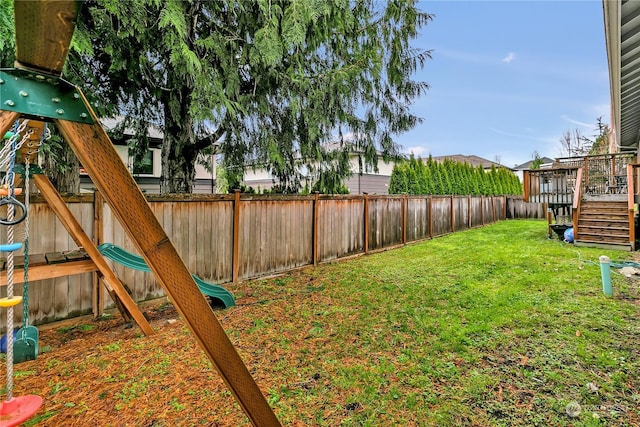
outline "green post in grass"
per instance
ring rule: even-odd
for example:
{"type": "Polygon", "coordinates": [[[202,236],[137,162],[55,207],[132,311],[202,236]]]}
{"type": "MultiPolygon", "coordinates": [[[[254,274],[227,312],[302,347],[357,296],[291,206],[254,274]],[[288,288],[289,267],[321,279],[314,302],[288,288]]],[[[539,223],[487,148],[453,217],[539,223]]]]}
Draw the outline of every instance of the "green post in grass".
{"type": "Polygon", "coordinates": [[[608,296],[613,296],[612,286],[611,281],[610,262],[610,258],[604,255],[599,257],[601,272],[603,293],[608,296]]]}

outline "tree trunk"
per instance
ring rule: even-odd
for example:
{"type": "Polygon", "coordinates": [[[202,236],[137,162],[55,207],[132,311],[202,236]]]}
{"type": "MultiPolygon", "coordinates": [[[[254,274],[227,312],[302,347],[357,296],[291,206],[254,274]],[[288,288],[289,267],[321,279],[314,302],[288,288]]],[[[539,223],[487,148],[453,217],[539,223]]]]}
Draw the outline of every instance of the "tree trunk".
{"type": "Polygon", "coordinates": [[[195,157],[189,154],[191,151],[189,137],[183,134],[174,135],[166,134],[162,148],[162,174],[160,190],[162,194],[171,193],[192,193],[195,179],[195,157]]]}
{"type": "Polygon", "coordinates": [[[80,170],[79,163],[73,152],[67,144],[63,143],[60,147],[55,149],[55,155],[48,155],[44,156],[43,169],[47,176],[59,193],[71,193],[76,194],[80,192],[80,170]]]}
{"type": "Polygon", "coordinates": [[[162,194],[171,193],[192,193],[195,179],[195,164],[197,153],[195,146],[194,124],[188,110],[190,103],[190,91],[185,87],[183,90],[173,91],[166,95],[168,99],[165,103],[165,118],[164,139],[162,147],[162,173],[160,189],[162,194]],[[170,111],[169,105],[179,106],[178,114],[170,111]]]}

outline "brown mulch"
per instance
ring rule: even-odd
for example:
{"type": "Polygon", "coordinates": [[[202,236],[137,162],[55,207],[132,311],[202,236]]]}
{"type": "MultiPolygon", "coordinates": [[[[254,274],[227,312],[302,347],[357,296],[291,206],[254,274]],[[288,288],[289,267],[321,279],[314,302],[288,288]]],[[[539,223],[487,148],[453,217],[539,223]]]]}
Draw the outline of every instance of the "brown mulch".
{"type": "MultiPolygon", "coordinates": [[[[126,324],[118,313],[110,320],[85,319],[74,325],[41,329],[39,346],[41,350],[37,360],[15,365],[14,396],[36,394],[44,399],[40,410],[31,420],[39,426],[163,426],[173,425],[240,426],[249,423],[224,384],[172,306],[165,303],[143,309],[157,333],[146,338],[136,325],[126,324]]],[[[220,317],[228,325],[234,317],[218,311],[220,317]]],[[[262,387],[270,387],[263,379],[257,379],[262,387]]]]}

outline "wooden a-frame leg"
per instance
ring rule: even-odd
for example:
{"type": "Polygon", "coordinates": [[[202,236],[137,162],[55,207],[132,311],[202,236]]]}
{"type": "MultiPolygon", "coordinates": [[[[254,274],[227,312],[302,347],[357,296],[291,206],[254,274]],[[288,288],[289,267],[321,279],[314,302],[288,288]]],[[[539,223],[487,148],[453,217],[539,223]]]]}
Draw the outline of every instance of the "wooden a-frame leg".
{"type": "Polygon", "coordinates": [[[144,196],[114,148],[108,136],[96,118],[96,124],[91,125],[61,120],[54,121],[64,137],[130,238],[213,364],[234,395],[241,407],[255,426],[280,426],[279,422],[209,305],[192,278],[190,273],[150,208],[144,196]]]}
{"type": "Polygon", "coordinates": [[[8,130],[10,131],[15,121],[20,117],[20,113],[12,112],[4,110],[0,110],[0,142],[8,130]]]}
{"type": "MultiPolygon", "coordinates": [[[[154,332],[148,322],[135,303],[128,294],[121,283],[114,274],[110,281],[115,284],[116,288],[122,288],[122,293],[124,300],[120,300],[118,294],[107,280],[102,280],[108,292],[126,321],[135,320],[144,332],[148,335],[154,332]]],[[[58,216],[79,246],[87,246],[83,243],[80,243],[72,233],[72,229],[83,231],[82,229],[68,209],[51,184],[48,179],[43,179],[39,182],[46,190],[46,194],[50,195],[60,209],[67,212],[58,216]],[[72,218],[75,224],[67,224],[63,218],[72,218]]],[[[20,118],[21,114],[4,110],[0,110],[0,140],[13,126],[16,120],[20,118]]],[[[96,249],[99,258],[104,261],[103,257],[99,253],[96,249]]],[[[103,263],[110,272],[107,263],[103,263]]],[[[38,177],[35,182],[38,182],[38,177]]]]}
{"type": "Polygon", "coordinates": [[[67,230],[76,244],[83,247],[98,269],[113,290],[108,288],[109,293],[114,296],[111,291],[113,291],[124,307],[127,311],[123,311],[121,306],[114,300],[117,306],[121,311],[126,321],[129,314],[146,335],[152,335],[154,331],[135,302],[126,290],[124,286],[112,270],[91,239],[84,231],[69,209],[66,204],[48,178],[42,174],[35,174],[33,179],[47,203],[67,230]]]}

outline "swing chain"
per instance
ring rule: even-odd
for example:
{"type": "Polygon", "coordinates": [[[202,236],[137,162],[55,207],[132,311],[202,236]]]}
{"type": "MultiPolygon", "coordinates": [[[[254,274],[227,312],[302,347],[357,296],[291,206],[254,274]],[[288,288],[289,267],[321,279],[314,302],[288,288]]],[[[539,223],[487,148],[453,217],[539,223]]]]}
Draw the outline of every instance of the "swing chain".
{"type": "MultiPolygon", "coordinates": [[[[28,327],[29,325],[29,278],[29,216],[27,215],[24,222],[24,243],[23,245],[24,249],[23,256],[24,254],[23,279],[23,327],[28,327]]],[[[24,192],[25,202],[25,212],[28,212],[29,208],[30,191],[29,186],[29,167],[30,163],[28,158],[25,158],[25,171],[24,182],[25,188],[24,192]]]]}
{"type": "Polygon", "coordinates": [[[14,168],[16,153],[29,138],[33,132],[33,129],[29,129],[23,136],[19,143],[18,140],[21,132],[24,132],[28,120],[23,120],[20,125],[16,121],[14,134],[8,139],[7,143],[0,152],[0,169],[7,166],[6,174],[3,179],[3,184],[7,189],[7,197],[0,199],[0,205],[8,205],[7,211],[8,215],[7,218],[0,218],[0,224],[12,226],[21,222],[25,219],[27,212],[25,205],[15,198],[14,189],[14,181],[15,175],[14,168]],[[15,207],[19,207],[22,211],[16,220],[15,216],[15,207]]]}
{"type": "MultiPolygon", "coordinates": [[[[29,216],[27,215],[24,222],[24,265],[23,270],[24,274],[23,289],[23,323],[24,327],[29,327],[29,276],[29,216]]],[[[51,137],[51,133],[49,127],[45,125],[44,131],[39,141],[30,141],[26,144],[29,149],[24,160],[25,164],[25,172],[24,181],[25,209],[28,213],[30,200],[30,164],[31,156],[37,153],[44,142],[51,137]]]]}
{"type": "Polygon", "coordinates": [[[15,130],[11,136],[0,151],[0,169],[5,168],[7,164],[11,161],[12,157],[15,158],[15,152],[21,148],[24,143],[28,140],[33,131],[31,128],[24,134],[18,143],[17,140],[26,128],[29,119],[26,119],[21,122],[16,121],[15,130]]]}
{"type": "Polygon", "coordinates": [[[45,124],[44,130],[39,141],[29,140],[27,144],[28,149],[24,158],[25,165],[31,162],[31,157],[37,154],[40,148],[45,141],[50,139],[52,135],[49,127],[45,124]]]}

